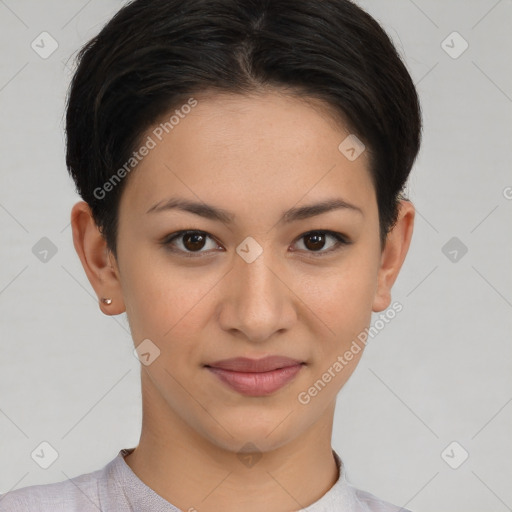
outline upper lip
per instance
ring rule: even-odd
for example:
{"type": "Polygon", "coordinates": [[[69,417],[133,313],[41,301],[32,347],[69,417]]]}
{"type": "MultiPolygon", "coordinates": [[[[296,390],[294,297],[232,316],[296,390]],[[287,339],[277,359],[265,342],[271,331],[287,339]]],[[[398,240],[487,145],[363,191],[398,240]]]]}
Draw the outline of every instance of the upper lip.
{"type": "Polygon", "coordinates": [[[297,365],[302,363],[301,361],[283,356],[276,355],[272,356],[268,356],[260,359],[253,359],[241,357],[217,361],[204,366],[240,372],[266,372],[278,369],[297,365]]]}

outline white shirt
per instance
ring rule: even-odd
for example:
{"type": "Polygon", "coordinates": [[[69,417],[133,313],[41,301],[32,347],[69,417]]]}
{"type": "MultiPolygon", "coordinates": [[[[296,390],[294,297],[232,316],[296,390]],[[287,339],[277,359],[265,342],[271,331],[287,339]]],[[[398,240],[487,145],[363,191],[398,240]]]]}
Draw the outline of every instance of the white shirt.
{"type": "MultiPolygon", "coordinates": [[[[119,451],[118,455],[101,469],[60,482],[42,485],[34,485],[10,491],[0,496],[0,512],[184,512],[170,503],[141,481],[124,460],[124,456],[132,452],[135,448],[127,448],[119,451]]],[[[321,498],[299,512],[411,512],[405,509],[387,503],[364,491],[354,488],[346,481],[342,463],[337,453],[333,450],[339,473],[338,480],[321,498]]]]}

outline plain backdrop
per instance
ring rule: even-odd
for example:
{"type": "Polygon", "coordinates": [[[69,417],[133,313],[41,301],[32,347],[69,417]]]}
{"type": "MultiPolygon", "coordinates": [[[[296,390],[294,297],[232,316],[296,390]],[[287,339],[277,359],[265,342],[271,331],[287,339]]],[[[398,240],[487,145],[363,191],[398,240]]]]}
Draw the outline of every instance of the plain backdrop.
{"type": "MultiPolygon", "coordinates": [[[[393,300],[401,303],[404,309],[371,340],[360,365],[338,397],[332,444],[344,460],[350,480],[357,486],[414,511],[500,512],[512,509],[512,439],[509,432],[512,420],[511,328],[512,324],[512,194],[511,151],[512,75],[509,58],[512,51],[512,2],[508,0],[368,0],[358,2],[384,26],[403,56],[420,93],[424,118],[424,141],[408,185],[408,194],[418,210],[411,249],[394,288],[393,300]]],[[[29,485],[55,482],[101,468],[123,448],[137,445],[141,420],[140,371],[125,315],[110,317],[103,315],[74,249],[69,224],[71,206],[79,200],[65,166],[63,121],[65,96],[73,64],[71,56],[102,27],[124,3],[116,0],[1,0],[0,5],[0,230],[0,492],[29,485]],[[58,459],[46,470],[35,463],[30,454],[45,441],[58,451],[58,459]],[[32,48],[46,31],[59,46],[47,59],[32,48]],[[51,248],[45,261],[41,260],[40,245],[51,248]]]]}

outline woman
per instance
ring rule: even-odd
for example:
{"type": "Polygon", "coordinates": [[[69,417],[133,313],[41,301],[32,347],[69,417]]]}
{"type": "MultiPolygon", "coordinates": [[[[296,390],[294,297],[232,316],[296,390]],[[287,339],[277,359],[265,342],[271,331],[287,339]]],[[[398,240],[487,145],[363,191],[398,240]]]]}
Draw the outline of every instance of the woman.
{"type": "Polygon", "coordinates": [[[0,511],[126,510],[169,511],[404,511],[348,484],[343,463],[330,445],[336,397],[360,361],[371,314],[391,307],[391,290],[408,250],[413,230],[414,207],[401,195],[419,149],[421,128],[420,106],[412,80],[386,33],[369,15],[348,0],[136,0],[124,6],[95,38],[82,47],[69,93],[66,119],[67,165],[82,200],[72,208],[73,242],[105,315],[127,314],[136,351],[141,361],[143,421],[139,445],[124,449],[102,469],[61,482],[18,489],[0,497],[0,511]]]}

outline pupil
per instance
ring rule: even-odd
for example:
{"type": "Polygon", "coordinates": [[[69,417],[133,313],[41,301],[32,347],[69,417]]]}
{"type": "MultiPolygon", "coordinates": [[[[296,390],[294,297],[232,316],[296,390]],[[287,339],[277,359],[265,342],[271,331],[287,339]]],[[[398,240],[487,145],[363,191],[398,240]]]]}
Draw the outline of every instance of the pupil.
{"type": "Polygon", "coordinates": [[[317,234],[312,234],[308,235],[307,240],[315,240],[317,241],[312,243],[313,247],[311,247],[306,242],[306,246],[310,249],[316,250],[321,249],[323,248],[324,244],[323,236],[325,235],[316,233],[317,234]]]}
{"type": "Polygon", "coordinates": [[[188,234],[184,236],[184,244],[187,249],[191,250],[195,250],[202,249],[204,245],[205,238],[203,235],[199,234],[188,234]],[[190,239],[194,239],[193,243],[186,242],[192,240],[190,239]],[[199,242],[197,242],[197,239],[199,239],[199,242]]]}
{"type": "MultiPolygon", "coordinates": [[[[188,234],[184,236],[184,244],[186,248],[193,251],[202,249],[204,247],[205,237],[201,234],[188,234]]],[[[325,242],[324,239],[324,235],[316,233],[315,234],[311,234],[306,237],[307,241],[312,241],[312,243],[305,242],[308,249],[314,250],[318,250],[323,248],[325,242]]]]}

